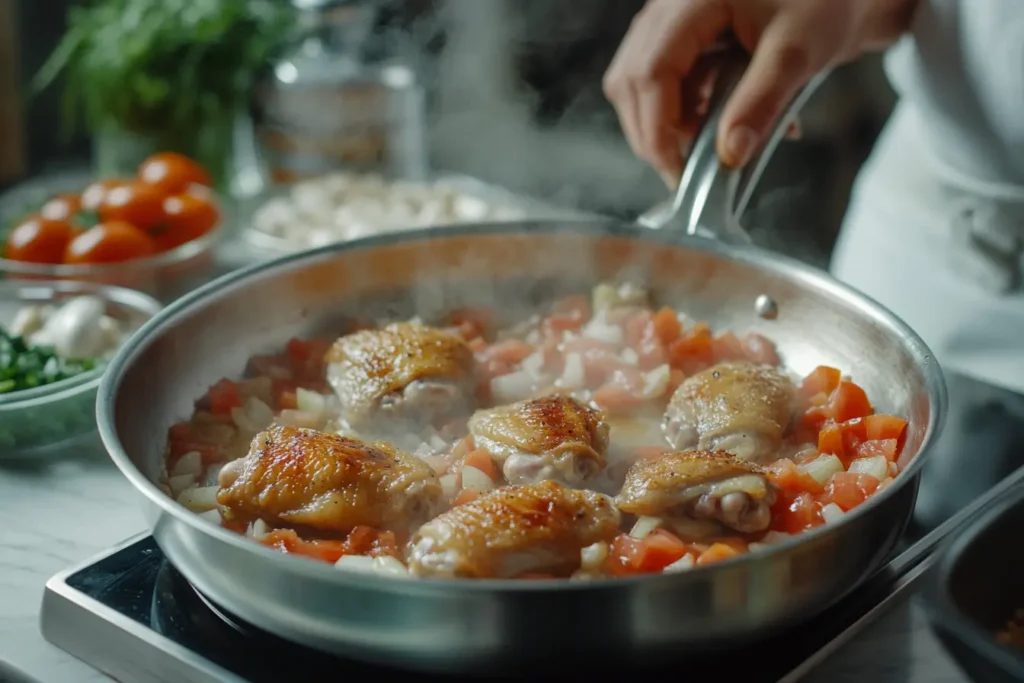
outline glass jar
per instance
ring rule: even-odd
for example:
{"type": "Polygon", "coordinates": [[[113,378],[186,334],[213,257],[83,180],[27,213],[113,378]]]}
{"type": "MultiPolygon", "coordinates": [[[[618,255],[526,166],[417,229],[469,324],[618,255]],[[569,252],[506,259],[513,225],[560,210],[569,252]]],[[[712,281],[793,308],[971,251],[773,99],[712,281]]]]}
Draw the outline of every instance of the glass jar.
{"type": "Polygon", "coordinates": [[[424,136],[424,93],[412,68],[393,59],[368,61],[363,48],[372,29],[376,13],[375,3],[356,0],[293,0],[302,29],[300,41],[272,65],[266,78],[257,86],[254,96],[253,130],[259,167],[267,185],[288,185],[298,180],[340,170],[379,173],[388,177],[420,179],[426,175],[426,156],[424,136]]]}

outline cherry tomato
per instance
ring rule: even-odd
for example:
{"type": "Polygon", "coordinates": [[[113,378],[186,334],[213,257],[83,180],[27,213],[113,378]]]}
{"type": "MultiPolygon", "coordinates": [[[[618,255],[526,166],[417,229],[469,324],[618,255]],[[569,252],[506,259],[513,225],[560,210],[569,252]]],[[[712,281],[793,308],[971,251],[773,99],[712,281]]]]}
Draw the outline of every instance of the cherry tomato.
{"type": "Polygon", "coordinates": [[[191,193],[187,193],[166,198],[163,203],[164,220],[148,231],[160,252],[172,249],[202,236],[215,226],[219,218],[216,206],[210,201],[191,193]]]}
{"type": "Polygon", "coordinates": [[[164,217],[163,208],[164,194],[154,187],[138,182],[113,187],[105,195],[99,209],[100,219],[104,222],[116,221],[129,223],[142,231],[148,231],[161,223],[164,217]]]}
{"type": "Polygon", "coordinates": [[[58,264],[62,262],[66,247],[76,234],[76,230],[66,221],[49,219],[38,215],[28,218],[14,227],[7,237],[4,252],[5,258],[18,261],[35,263],[58,264]]]}
{"type": "Polygon", "coordinates": [[[92,212],[98,212],[101,205],[108,192],[112,189],[124,185],[129,184],[133,181],[121,179],[107,179],[94,182],[87,187],[82,193],[80,199],[80,206],[81,210],[92,212]]]}
{"type": "Polygon", "coordinates": [[[81,209],[81,201],[80,196],[73,194],[61,194],[53,197],[44,204],[40,210],[40,215],[44,218],[59,221],[70,221],[81,209]]]}
{"type": "Polygon", "coordinates": [[[138,170],[138,177],[142,182],[159,188],[161,192],[168,195],[182,193],[192,184],[211,186],[211,176],[196,162],[183,155],[173,152],[161,152],[146,159],[140,166],[138,170]]]}
{"type": "Polygon", "coordinates": [[[118,221],[111,221],[98,224],[74,238],[67,246],[64,257],[64,262],[70,264],[89,264],[121,262],[153,255],[156,251],[155,245],[150,237],[129,223],[118,221]]]}

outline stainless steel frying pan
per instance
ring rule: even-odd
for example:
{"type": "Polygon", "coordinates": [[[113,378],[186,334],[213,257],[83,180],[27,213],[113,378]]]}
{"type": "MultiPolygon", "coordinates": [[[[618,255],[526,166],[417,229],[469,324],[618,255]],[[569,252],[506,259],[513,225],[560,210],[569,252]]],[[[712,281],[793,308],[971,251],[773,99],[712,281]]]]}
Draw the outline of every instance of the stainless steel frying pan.
{"type": "MultiPolygon", "coordinates": [[[[608,222],[520,223],[425,230],[339,244],[280,258],[232,273],[172,304],[129,340],[111,364],[99,391],[98,416],[101,435],[116,464],[140,492],[154,537],[166,556],[204,596],[239,618],[282,637],[337,654],[416,669],[455,672],[511,671],[545,658],[607,663],[676,657],[765,635],[782,624],[805,618],[834,602],[877,568],[894,547],[912,511],[921,469],[943,420],[947,399],[940,369],[919,337],[881,306],[814,269],[746,244],[737,217],[782,128],[744,175],[721,169],[714,155],[714,132],[723,99],[718,97],[692,150],[681,190],[670,209],[646,215],[646,227],[608,222]],[[822,363],[844,368],[866,389],[878,408],[910,420],[902,473],[896,483],[842,519],[769,549],[684,573],[588,582],[412,580],[353,574],[270,550],[203,520],[164,495],[157,486],[167,428],[190,414],[194,402],[216,378],[240,375],[250,355],[278,350],[291,336],[315,334],[349,315],[383,311],[428,316],[455,305],[488,304],[508,313],[561,291],[623,275],[644,280],[659,299],[719,327],[760,332],[775,341],[786,363],[801,374],[822,363]]],[[[743,61],[726,61],[720,76],[726,93],[742,71],[743,61]]]]}

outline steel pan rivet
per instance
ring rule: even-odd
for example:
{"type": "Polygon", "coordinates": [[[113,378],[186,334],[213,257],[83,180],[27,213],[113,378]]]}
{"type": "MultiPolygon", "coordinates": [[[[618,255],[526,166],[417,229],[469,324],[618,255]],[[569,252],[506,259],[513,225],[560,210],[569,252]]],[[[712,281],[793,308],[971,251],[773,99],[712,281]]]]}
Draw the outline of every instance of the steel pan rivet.
{"type": "Polygon", "coordinates": [[[777,318],[778,314],[778,306],[774,299],[767,295],[762,294],[758,296],[755,302],[755,311],[758,316],[764,319],[773,320],[777,318]]]}

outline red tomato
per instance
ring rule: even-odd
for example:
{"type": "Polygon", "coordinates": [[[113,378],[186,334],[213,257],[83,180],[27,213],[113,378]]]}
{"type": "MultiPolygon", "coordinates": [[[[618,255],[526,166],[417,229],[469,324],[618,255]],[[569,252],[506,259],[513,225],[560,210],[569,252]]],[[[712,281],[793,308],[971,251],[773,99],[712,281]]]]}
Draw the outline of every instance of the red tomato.
{"type": "Polygon", "coordinates": [[[823,487],[813,477],[797,468],[794,462],[788,459],[780,459],[767,467],[767,475],[781,490],[795,493],[807,492],[817,494],[823,492],[823,487]]]}
{"type": "Polygon", "coordinates": [[[866,394],[862,388],[852,382],[842,381],[832,393],[829,401],[833,417],[838,422],[845,422],[852,419],[865,417],[872,414],[873,410],[866,394]]]}
{"type": "Polygon", "coordinates": [[[229,414],[233,408],[242,406],[242,402],[239,390],[237,384],[227,379],[222,379],[209,389],[208,393],[209,407],[211,413],[216,414],[229,414]]]}
{"type": "Polygon", "coordinates": [[[159,225],[164,219],[164,195],[154,187],[143,183],[136,182],[129,184],[116,186],[107,191],[99,207],[99,215],[102,222],[122,221],[130,224],[143,231],[147,232],[159,225]]]}
{"type": "Polygon", "coordinates": [[[864,418],[866,434],[865,435],[866,440],[883,440],[890,439],[899,440],[904,434],[907,424],[906,420],[899,417],[887,415],[871,415],[864,418]]]}
{"type": "Polygon", "coordinates": [[[871,475],[842,472],[834,474],[826,488],[826,493],[833,502],[845,511],[852,509],[864,502],[867,497],[876,490],[879,484],[879,480],[871,475]]]}
{"type": "Polygon", "coordinates": [[[71,194],[61,194],[53,197],[44,204],[40,211],[41,216],[48,219],[58,221],[70,221],[81,209],[81,199],[79,195],[71,194]]]}
{"type": "Polygon", "coordinates": [[[737,555],[740,551],[728,544],[724,543],[714,543],[697,558],[696,564],[701,566],[721,561],[737,555]]]}
{"type": "Polygon", "coordinates": [[[214,204],[197,196],[188,193],[169,197],[163,200],[163,220],[148,229],[159,251],[166,251],[201,237],[216,225],[219,219],[219,214],[214,204]]]}
{"type": "Polygon", "coordinates": [[[637,559],[642,550],[642,542],[626,534],[620,534],[611,542],[605,564],[605,569],[611,574],[621,576],[636,573],[637,559]]]}
{"type": "Polygon", "coordinates": [[[866,441],[858,445],[854,453],[854,458],[860,458],[871,457],[881,455],[891,462],[896,461],[899,451],[897,439],[881,439],[877,440],[866,441]]]}
{"type": "Polygon", "coordinates": [[[64,262],[70,264],[92,264],[121,262],[153,255],[156,251],[154,244],[148,236],[130,224],[118,221],[99,224],[78,235],[68,243],[64,256],[64,262]]]}
{"type": "Polygon", "coordinates": [[[748,360],[753,363],[769,365],[775,366],[780,364],[781,360],[778,355],[774,343],[762,335],[754,333],[749,333],[740,340],[748,360]]]}
{"type": "Polygon", "coordinates": [[[161,194],[168,195],[183,193],[192,184],[207,186],[212,185],[209,173],[196,162],[186,156],[173,152],[160,152],[146,159],[140,166],[138,170],[138,177],[144,183],[158,188],[161,194]]]}
{"type": "Polygon", "coordinates": [[[654,327],[655,334],[663,345],[668,345],[675,341],[682,334],[682,325],[675,311],[667,307],[662,307],[654,316],[652,320],[654,327]]]}
{"type": "Polygon", "coordinates": [[[801,386],[801,393],[808,398],[815,395],[823,393],[829,396],[838,386],[841,380],[841,371],[837,369],[826,366],[818,366],[809,374],[803,380],[801,386]]]}
{"type": "Polygon", "coordinates": [[[824,523],[821,513],[821,505],[808,493],[801,493],[794,495],[784,491],[779,497],[772,511],[772,528],[778,531],[794,534],[820,525],[824,523]]]}
{"type": "Polygon", "coordinates": [[[57,264],[62,262],[66,248],[77,232],[65,221],[49,219],[39,216],[33,216],[19,223],[8,235],[4,251],[4,257],[11,260],[34,263],[57,264]]]}
{"type": "Polygon", "coordinates": [[[642,541],[641,549],[636,558],[638,571],[646,573],[661,572],[664,568],[685,556],[689,550],[684,542],[669,532],[662,529],[656,529],[648,534],[642,541]]]}
{"type": "Polygon", "coordinates": [[[710,328],[705,323],[697,323],[691,330],[687,331],[668,348],[669,361],[672,366],[678,368],[688,375],[694,374],[710,366],[714,361],[714,352],[713,339],[710,328]]]}
{"type": "Polygon", "coordinates": [[[94,182],[87,187],[82,193],[80,199],[80,206],[81,210],[97,213],[107,194],[111,189],[131,183],[133,181],[122,179],[108,179],[94,182]]]}

